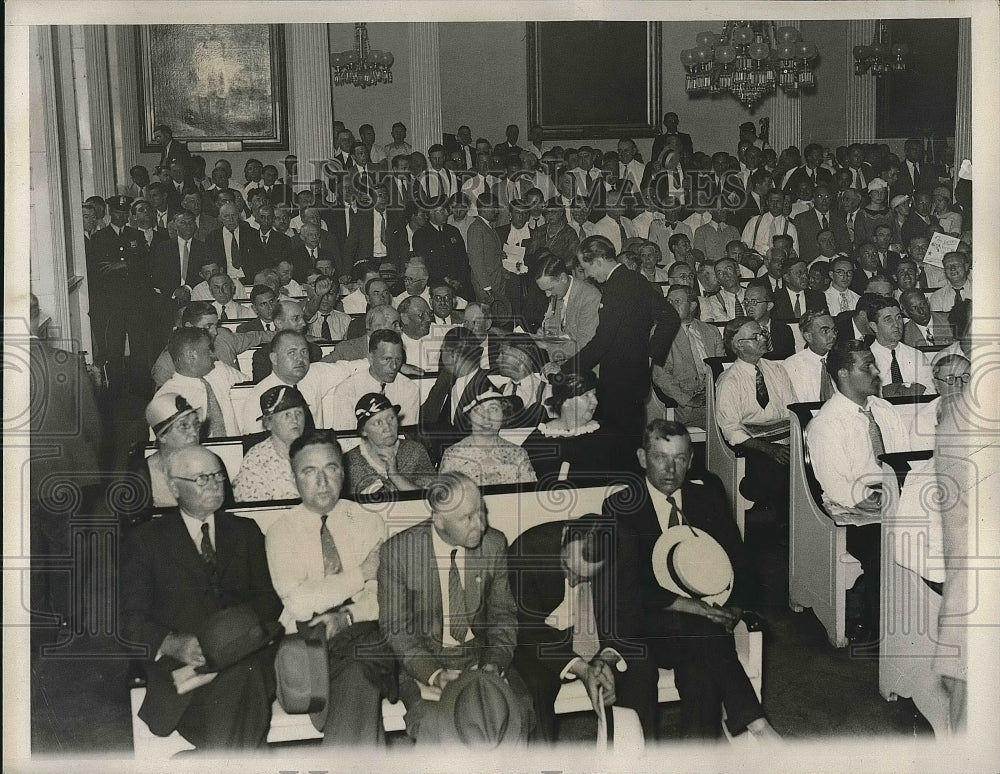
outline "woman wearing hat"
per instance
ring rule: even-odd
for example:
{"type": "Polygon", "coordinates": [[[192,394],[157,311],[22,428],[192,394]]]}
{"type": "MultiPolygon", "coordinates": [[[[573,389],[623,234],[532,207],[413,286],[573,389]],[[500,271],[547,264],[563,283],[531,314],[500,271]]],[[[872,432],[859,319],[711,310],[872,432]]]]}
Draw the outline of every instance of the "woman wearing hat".
{"type": "Polygon", "coordinates": [[[347,490],[355,495],[382,492],[386,493],[420,489],[432,481],[436,473],[425,448],[419,442],[399,437],[399,405],[394,405],[384,394],[368,393],[361,397],[355,408],[358,432],[362,439],[360,444],[345,455],[347,490]]]}
{"type": "Polygon", "coordinates": [[[239,473],[234,481],[234,494],[236,502],[256,502],[275,499],[291,499],[299,497],[288,454],[290,445],[313,423],[310,411],[303,396],[294,386],[278,385],[267,390],[259,397],[262,414],[259,418],[264,428],[270,435],[264,440],[252,447],[243,458],[239,473]]]}
{"type": "Polygon", "coordinates": [[[593,484],[596,476],[603,485],[610,474],[617,472],[638,472],[638,464],[630,445],[625,438],[601,426],[593,417],[598,404],[596,395],[597,379],[591,371],[564,376],[553,384],[551,397],[544,402],[551,419],[540,424],[522,444],[540,481],[550,477],[568,478],[583,483],[585,478],[593,484]]]}
{"type": "Polygon", "coordinates": [[[535,482],[537,478],[527,453],[524,449],[500,437],[499,433],[508,417],[519,414],[523,407],[521,399],[515,396],[504,396],[488,380],[484,380],[479,391],[463,410],[467,414],[471,428],[471,435],[447,448],[441,458],[440,472],[460,472],[467,475],[480,486],[529,482],[535,482]]]}
{"type": "Polygon", "coordinates": [[[893,227],[894,214],[888,205],[888,184],[881,178],[874,178],[868,185],[868,205],[859,209],[855,218],[854,227],[854,245],[858,246],[872,240],[876,226],[884,224],[893,227]]]}
{"type": "Polygon", "coordinates": [[[933,204],[932,213],[938,220],[941,231],[954,236],[960,236],[962,232],[963,215],[954,209],[952,193],[948,186],[938,186],[933,189],[933,204]]]}
{"type": "Polygon", "coordinates": [[[155,396],[145,409],[145,417],[156,438],[157,451],[143,459],[135,459],[130,465],[130,469],[149,482],[151,501],[147,504],[156,508],[176,506],[177,502],[167,485],[167,465],[171,455],[179,449],[198,444],[201,425],[197,412],[182,395],[174,393],[165,393],[155,396]]]}
{"type": "Polygon", "coordinates": [[[571,256],[575,256],[579,246],[580,240],[572,226],[567,221],[566,210],[558,197],[554,197],[545,203],[543,212],[544,224],[535,230],[527,244],[526,255],[526,263],[530,269],[539,263],[540,254],[544,250],[565,260],[571,256]]]}

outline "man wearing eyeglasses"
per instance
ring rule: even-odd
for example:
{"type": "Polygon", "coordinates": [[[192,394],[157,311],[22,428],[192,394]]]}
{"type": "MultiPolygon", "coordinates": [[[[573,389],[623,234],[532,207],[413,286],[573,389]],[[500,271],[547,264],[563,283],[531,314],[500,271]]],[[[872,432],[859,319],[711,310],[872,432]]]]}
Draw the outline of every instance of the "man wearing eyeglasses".
{"type": "Polygon", "coordinates": [[[198,749],[247,749],[263,746],[268,731],[275,688],[272,648],[265,647],[218,671],[197,677],[193,669],[207,666],[198,633],[211,616],[226,608],[248,605],[264,630],[274,630],[282,606],[272,587],[262,534],[255,522],[221,511],[225,490],[226,472],[219,458],[205,448],[192,445],[170,456],[167,469],[168,485],[179,506],[128,532],[122,551],[122,633],[127,640],[146,645],[148,658],[144,663],[148,683],[146,697],[139,714],[155,735],[164,736],[177,731],[198,749]],[[187,666],[186,679],[204,683],[187,692],[178,693],[176,670],[187,666]]]}

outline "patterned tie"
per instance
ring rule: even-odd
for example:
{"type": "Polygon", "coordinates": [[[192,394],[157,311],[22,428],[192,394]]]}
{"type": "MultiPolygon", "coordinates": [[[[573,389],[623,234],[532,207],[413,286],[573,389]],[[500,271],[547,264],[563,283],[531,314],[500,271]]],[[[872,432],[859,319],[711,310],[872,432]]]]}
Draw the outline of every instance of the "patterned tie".
{"type": "Polygon", "coordinates": [[[572,617],[573,627],[572,646],[574,653],[589,662],[596,656],[600,649],[600,643],[597,630],[593,599],[593,590],[590,582],[586,581],[576,583],[572,617]]]}
{"type": "Polygon", "coordinates": [[[772,341],[770,332],[768,327],[762,327],[762,333],[764,337],[766,349],[767,352],[771,352],[773,349],[772,341]]]}
{"type": "Polygon", "coordinates": [[[746,316],[744,309],[737,295],[734,293],[734,319],[740,317],[746,316]]]}
{"type": "Polygon", "coordinates": [[[320,537],[324,568],[324,576],[326,577],[338,574],[343,569],[340,557],[327,524],[328,514],[321,515],[320,537]]]}
{"type": "Polygon", "coordinates": [[[458,643],[464,643],[468,628],[467,613],[463,586],[456,560],[457,548],[453,548],[451,552],[449,575],[449,630],[452,637],[458,643]]]}
{"type": "Polygon", "coordinates": [[[931,330],[931,324],[929,323],[926,329],[925,338],[926,342],[930,345],[934,345],[935,343],[933,334],[931,330]]]}
{"type": "Polygon", "coordinates": [[[213,571],[216,565],[216,554],[211,541],[209,527],[209,523],[203,523],[201,527],[202,536],[200,549],[202,557],[206,565],[213,571]]]}
{"type": "Polygon", "coordinates": [[[205,424],[208,429],[207,433],[209,437],[221,437],[226,435],[226,431],[225,424],[221,407],[213,390],[209,383],[203,376],[198,379],[203,385],[206,391],[206,409],[205,424]]]}
{"type": "Polygon", "coordinates": [[[870,409],[859,408],[859,412],[865,415],[868,421],[868,432],[872,447],[873,454],[876,459],[880,456],[885,454],[885,450],[883,438],[879,427],[870,409]]]}
{"type": "Polygon", "coordinates": [[[896,350],[895,348],[891,350],[891,360],[890,369],[891,383],[895,384],[902,383],[903,379],[900,366],[897,359],[896,350]]]}
{"type": "Polygon", "coordinates": [[[849,305],[848,296],[846,291],[842,291],[840,294],[840,311],[842,312],[849,311],[849,305]]]}
{"type": "Polygon", "coordinates": [[[827,360],[825,356],[821,360],[820,389],[820,401],[824,402],[834,395],[834,386],[832,378],[826,367],[827,360]]]}
{"type": "Polygon", "coordinates": [[[760,366],[756,364],[755,369],[756,374],[755,379],[755,390],[757,402],[762,409],[766,408],[769,403],[769,395],[760,366]]]}
{"type": "Polygon", "coordinates": [[[801,317],[802,312],[801,311],[800,296],[802,295],[799,293],[795,293],[795,302],[793,306],[793,315],[797,318],[801,317]]]}

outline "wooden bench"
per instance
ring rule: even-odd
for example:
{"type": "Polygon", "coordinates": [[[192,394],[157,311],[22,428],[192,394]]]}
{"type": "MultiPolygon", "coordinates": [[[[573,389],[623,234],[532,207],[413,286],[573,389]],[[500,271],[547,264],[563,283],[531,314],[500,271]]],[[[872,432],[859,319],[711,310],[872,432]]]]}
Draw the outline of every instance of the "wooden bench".
{"type": "Polygon", "coordinates": [[[729,444],[722,435],[715,418],[715,391],[717,382],[723,371],[736,361],[731,357],[711,357],[705,359],[705,363],[709,366],[712,378],[706,382],[706,468],[721,479],[731,509],[742,536],[745,532],[745,514],[752,504],[739,492],[739,485],[746,473],[746,461],[743,452],[729,444]]]}
{"type": "Polygon", "coordinates": [[[923,509],[899,510],[900,496],[905,486],[918,487],[925,483],[933,484],[933,455],[931,450],[888,454],[881,456],[883,474],[882,545],[879,675],[879,692],[886,700],[893,701],[900,697],[911,698],[939,737],[949,731],[948,698],[939,676],[933,672],[933,662],[937,647],[938,625],[941,597],[930,589],[911,566],[943,567],[943,556],[933,556],[928,552],[930,523],[923,509]],[[903,565],[904,555],[913,558],[903,565]]]}
{"type": "MultiPolygon", "coordinates": [[[[604,500],[617,487],[590,487],[578,490],[570,486],[546,489],[532,485],[483,487],[489,523],[504,533],[510,543],[523,531],[544,522],[574,518],[590,512],[600,512],[604,500]]],[[[145,686],[135,686],[130,691],[135,758],[140,759],[163,759],[181,751],[191,749],[191,745],[176,732],[167,737],[155,737],[137,715],[145,695],[145,686]]],[[[386,521],[388,537],[429,517],[428,505],[420,493],[401,493],[397,501],[375,505],[386,521]]],[[[737,654],[760,700],[762,693],[762,658],[763,640],[761,631],[749,631],[744,623],[740,621],[734,633],[737,654]]],[[[288,715],[275,700],[267,741],[271,743],[322,738],[322,734],[314,728],[307,714],[288,715]]],[[[292,500],[234,508],[232,512],[247,518],[253,518],[265,533],[285,512],[299,502],[292,500]]],[[[591,703],[581,682],[577,680],[563,685],[556,699],[555,712],[559,714],[592,711],[591,703]]],[[[405,731],[405,708],[401,701],[391,705],[386,699],[382,703],[383,726],[386,732],[405,731]]],[[[679,700],[672,670],[659,669],[657,693],[659,704],[679,700]]]]}
{"type": "MultiPolygon", "coordinates": [[[[836,647],[846,647],[846,592],[862,574],[861,563],[846,550],[846,523],[831,517],[822,506],[822,490],[814,473],[803,435],[809,422],[823,404],[819,402],[790,404],[790,463],[789,503],[790,525],[789,548],[789,604],[792,610],[800,612],[807,607],[811,608],[826,630],[829,641],[836,647]]],[[[912,416],[917,404],[929,402],[937,396],[890,398],[907,427],[912,423],[912,416]]]]}

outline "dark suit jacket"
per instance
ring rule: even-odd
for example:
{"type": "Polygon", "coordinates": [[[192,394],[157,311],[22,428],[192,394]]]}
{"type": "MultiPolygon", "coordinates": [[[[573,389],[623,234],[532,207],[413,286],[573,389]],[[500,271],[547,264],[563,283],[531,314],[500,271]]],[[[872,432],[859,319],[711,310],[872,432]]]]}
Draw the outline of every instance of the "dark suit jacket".
{"type": "MultiPolygon", "coordinates": [[[[236,231],[240,255],[240,269],[247,282],[251,282],[256,272],[263,268],[265,260],[263,249],[258,231],[245,222],[241,220],[236,231]]],[[[231,264],[226,258],[222,229],[221,227],[209,235],[206,241],[206,247],[210,256],[228,270],[231,264]]]]}
{"type": "Polygon", "coordinates": [[[388,259],[394,263],[397,267],[402,272],[409,257],[412,251],[405,222],[395,231],[389,234],[387,248],[388,259]]]}
{"type": "MultiPolygon", "coordinates": [[[[733,591],[727,603],[744,608],[751,597],[749,566],[743,544],[720,482],[714,474],[705,473],[698,479],[685,481],[681,487],[682,513],[684,523],[705,531],[717,540],[730,558],[734,572],[733,591]]],[[[652,559],[653,546],[662,533],[647,486],[634,484],[608,497],[604,503],[603,512],[634,530],[638,546],[638,558],[643,607],[648,612],[658,611],[674,602],[677,596],[659,585],[653,572],[652,559]]]]}
{"type": "MultiPolygon", "coordinates": [[[[284,184],[276,181],[269,191],[264,191],[271,203],[276,206],[280,204],[287,204],[292,205],[294,202],[294,194],[290,186],[284,184]]],[[[265,188],[262,184],[261,189],[265,188]]]]}
{"type": "Polygon", "coordinates": [[[482,391],[484,382],[487,381],[487,372],[479,368],[473,375],[462,392],[453,422],[451,417],[452,409],[451,391],[455,380],[448,371],[441,370],[434,384],[429,391],[420,411],[420,420],[424,433],[432,435],[439,433],[456,433],[455,440],[471,432],[468,416],[462,409],[471,402],[473,397],[482,391]]]}
{"type": "MultiPolygon", "coordinates": [[[[304,283],[308,274],[315,268],[315,264],[305,244],[297,238],[288,238],[288,246],[286,256],[292,262],[293,270],[293,278],[300,283],[304,283]]],[[[324,246],[321,242],[317,250],[318,258],[328,258],[332,260],[336,271],[340,269],[340,254],[329,247],[324,246]]]]}
{"type": "MultiPolygon", "coordinates": [[[[853,323],[853,316],[854,312],[849,310],[836,315],[835,318],[836,339],[838,343],[857,338],[853,323]]],[[[874,334],[866,334],[863,340],[866,346],[870,346],[875,339],[874,334]]]]}
{"type": "MultiPolygon", "coordinates": [[[[118,235],[110,225],[95,233],[91,239],[91,250],[96,271],[88,277],[92,299],[113,297],[112,303],[129,299],[135,301],[148,298],[151,280],[149,254],[144,235],[140,230],[125,225],[118,235]],[[127,269],[104,274],[100,269],[102,264],[123,263],[127,269]]],[[[154,247],[160,242],[154,238],[154,247]]]]}
{"type": "MultiPolygon", "coordinates": [[[[258,231],[260,263],[262,267],[274,266],[282,259],[290,258],[295,247],[301,240],[291,238],[284,234],[276,232],[272,229],[268,234],[267,244],[263,245],[263,240],[258,231]]],[[[306,275],[304,271],[300,276],[293,272],[293,276],[300,282],[305,281],[306,275]]],[[[254,251],[258,249],[255,243],[254,251]]]]}
{"type": "Polygon", "coordinates": [[[175,729],[193,694],[179,696],[174,689],[168,668],[179,666],[173,659],[165,658],[158,662],[152,661],[167,633],[197,633],[208,619],[219,610],[246,603],[250,605],[263,623],[276,621],[283,607],[273,589],[267,563],[263,536],[254,521],[221,511],[215,513],[215,545],[219,594],[213,594],[206,565],[175,507],[160,518],[134,528],[126,534],[122,554],[121,613],[122,634],[130,641],[146,646],[149,658],[145,663],[148,679],[147,695],[139,715],[156,735],[167,735],[175,729]]]}
{"type": "Polygon", "coordinates": [[[506,298],[505,287],[505,277],[502,265],[503,252],[502,243],[495,230],[481,217],[476,217],[470,225],[467,234],[467,249],[471,273],[472,291],[476,300],[483,300],[485,288],[490,287],[494,298],[506,298]]]}
{"type": "Polygon", "coordinates": [[[190,153],[185,143],[173,137],[170,142],[162,150],[158,166],[168,166],[171,161],[175,160],[179,160],[187,164],[190,160],[190,153]]]}
{"type": "MultiPolygon", "coordinates": [[[[733,225],[742,233],[747,223],[753,218],[767,211],[766,200],[762,200],[759,207],[751,192],[747,192],[744,206],[735,211],[733,225]]],[[[800,237],[799,241],[800,247],[803,242],[800,237]]]]}
{"type": "Polygon", "coordinates": [[[905,246],[909,244],[910,239],[917,236],[924,236],[930,239],[938,225],[936,218],[931,216],[929,225],[917,213],[911,211],[902,226],[901,231],[902,244],[905,246]]]}
{"type": "MultiPolygon", "coordinates": [[[[568,522],[554,521],[532,527],[517,538],[508,551],[511,590],[517,605],[518,625],[518,643],[515,658],[520,670],[531,675],[541,669],[556,677],[574,656],[572,627],[561,630],[546,623],[546,619],[564,600],[566,572],[559,564],[562,533],[568,522]]],[[[611,647],[621,652],[634,651],[642,634],[641,584],[634,552],[636,548],[633,534],[628,530],[615,529],[615,553],[590,581],[600,648],[611,647]]]]}
{"type": "Polygon", "coordinates": [[[920,169],[918,177],[914,180],[908,164],[905,159],[900,162],[900,171],[895,188],[892,193],[897,194],[932,193],[934,188],[938,185],[938,170],[937,165],[925,161],[919,164],[920,169]]]}
{"type": "MultiPolygon", "coordinates": [[[[773,294],[773,306],[771,314],[772,319],[783,323],[798,322],[798,318],[794,313],[791,295],[783,283],[782,288],[773,294]]],[[[825,294],[821,292],[807,289],[802,292],[805,307],[802,312],[825,309],[827,305],[825,294]]]]}
{"type": "Polygon", "coordinates": [[[690,134],[682,132],[678,132],[672,135],[665,133],[657,135],[654,139],[652,149],[649,160],[651,162],[658,158],[665,147],[668,138],[674,136],[678,137],[680,144],[680,150],[683,158],[690,157],[693,153],[693,144],[690,134]]]}
{"type": "MultiPolygon", "coordinates": [[[[784,191],[794,193],[797,187],[802,181],[807,180],[813,181],[804,166],[795,170],[790,176],[783,189],[784,191]]],[[[827,169],[823,167],[818,167],[815,172],[815,185],[824,184],[833,187],[834,182],[832,173],[827,169]]]]}
{"type": "Polygon", "coordinates": [[[180,277],[180,254],[177,239],[170,239],[155,243],[150,256],[150,269],[153,288],[159,291],[163,298],[169,300],[173,292],[183,284],[193,287],[201,281],[199,269],[209,256],[206,246],[194,237],[190,243],[187,277],[180,277]]]}
{"type": "Polygon", "coordinates": [[[794,354],[795,350],[794,337],[788,325],[775,319],[772,314],[770,325],[770,329],[772,348],[770,352],[765,355],[768,359],[775,360],[782,360],[794,354]]]}
{"type": "MultiPolygon", "coordinates": [[[[821,224],[818,214],[813,208],[798,215],[791,220],[797,229],[799,254],[805,261],[810,262],[820,256],[820,249],[816,241],[817,236],[821,230],[821,224]]],[[[833,233],[838,250],[851,251],[852,245],[844,216],[832,209],[827,214],[829,227],[833,233]]]]}
{"type": "Polygon", "coordinates": [[[440,584],[431,536],[432,524],[428,519],[390,538],[381,547],[378,580],[379,622],[400,662],[406,676],[424,685],[438,668],[463,668],[473,664],[494,664],[504,669],[510,666],[517,640],[516,607],[510,590],[507,563],[507,541],[504,534],[494,528],[487,529],[478,548],[467,551],[463,581],[466,609],[472,613],[470,628],[474,637],[460,657],[444,653],[441,642],[445,621],[440,584]]]}
{"type": "Polygon", "coordinates": [[[431,285],[438,284],[446,277],[456,280],[462,287],[457,292],[462,297],[471,298],[471,279],[469,259],[461,232],[454,226],[445,223],[439,230],[429,223],[415,232],[413,238],[413,250],[424,257],[428,270],[431,285]]]}
{"type": "MultiPolygon", "coordinates": [[[[351,213],[351,222],[350,231],[346,238],[341,264],[343,271],[338,269],[339,273],[352,274],[354,265],[361,261],[371,261],[374,257],[374,215],[372,209],[360,209],[351,213]]],[[[391,239],[390,235],[394,233],[390,226],[389,210],[382,213],[385,223],[385,244],[388,256],[391,239]]]]}
{"type": "MultiPolygon", "coordinates": [[[[861,296],[865,292],[865,288],[870,278],[864,269],[856,267],[849,287],[861,296]]],[[[884,276],[888,278],[888,272],[884,271],[875,271],[875,276],[884,276]]]]}

